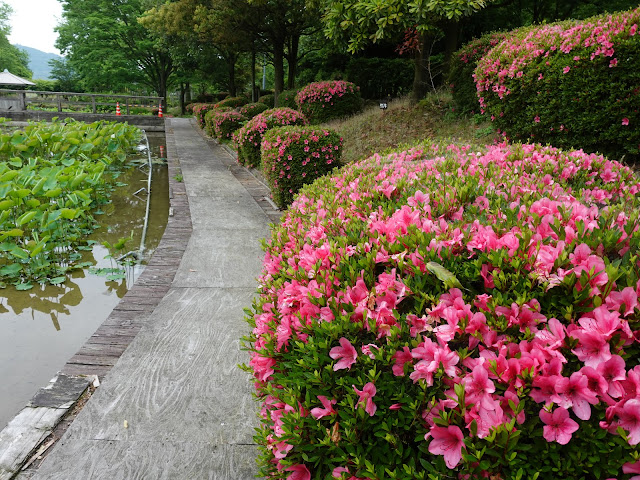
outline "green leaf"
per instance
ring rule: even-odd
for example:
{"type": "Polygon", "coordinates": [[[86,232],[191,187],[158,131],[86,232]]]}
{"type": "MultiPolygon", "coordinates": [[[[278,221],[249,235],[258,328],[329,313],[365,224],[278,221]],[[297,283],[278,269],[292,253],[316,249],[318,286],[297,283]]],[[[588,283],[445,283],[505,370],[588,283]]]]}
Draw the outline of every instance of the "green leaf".
{"type": "Polygon", "coordinates": [[[33,284],[31,283],[23,283],[15,285],[16,290],[23,291],[29,290],[33,288],[33,284]]]}
{"type": "Polygon", "coordinates": [[[432,273],[440,280],[444,283],[445,287],[450,288],[464,288],[452,272],[451,272],[438,263],[431,261],[426,264],[427,269],[432,273]]]}
{"type": "Polygon", "coordinates": [[[49,280],[49,283],[56,285],[64,282],[68,278],[65,276],[58,276],[60,277],[56,277],[49,280]]]}
{"type": "Polygon", "coordinates": [[[13,263],[8,265],[1,268],[0,271],[0,275],[7,276],[12,276],[21,271],[22,269],[22,264],[17,263],[13,263]]]}

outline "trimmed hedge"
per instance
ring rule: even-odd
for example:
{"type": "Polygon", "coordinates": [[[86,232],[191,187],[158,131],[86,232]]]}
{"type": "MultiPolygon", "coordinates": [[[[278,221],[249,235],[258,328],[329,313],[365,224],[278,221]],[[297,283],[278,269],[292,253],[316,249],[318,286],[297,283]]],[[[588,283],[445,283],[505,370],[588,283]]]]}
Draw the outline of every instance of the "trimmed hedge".
{"type": "Polygon", "coordinates": [[[297,111],[287,108],[277,108],[267,110],[257,115],[249,121],[232,136],[238,153],[238,162],[242,165],[249,167],[258,167],[260,164],[260,147],[264,133],[271,128],[288,125],[306,125],[308,122],[304,115],[297,111]]]}
{"type": "Polygon", "coordinates": [[[333,119],[340,118],[354,114],[363,109],[363,102],[357,86],[351,82],[341,81],[326,81],[312,83],[300,89],[296,97],[296,101],[301,112],[308,118],[309,122],[313,124],[322,123],[333,119]]]}
{"type": "Polygon", "coordinates": [[[261,428],[255,438],[261,448],[260,475],[275,479],[394,479],[491,478],[498,479],[626,479],[640,470],[636,447],[640,442],[640,273],[637,264],[640,253],[640,184],[630,168],[581,151],[566,152],[536,145],[491,146],[484,153],[454,146],[428,146],[356,162],[303,188],[268,242],[258,296],[247,320],[253,329],[246,341],[260,405],[261,428]]]}
{"type": "Polygon", "coordinates": [[[330,172],[334,167],[338,166],[342,151],[342,138],[335,132],[331,130],[297,126],[288,126],[271,129],[265,133],[261,145],[261,161],[263,173],[271,189],[273,200],[279,207],[283,209],[290,205],[295,194],[305,185],[330,172]]]}
{"type": "Polygon", "coordinates": [[[247,118],[250,119],[261,113],[265,111],[269,108],[266,104],[258,102],[256,103],[249,103],[238,108],[237,111],[247,118]]]}
{"type": "Polygon", "coordinates": [[[640,36],[637,31],[640,20],[640,8],[631,11],[594,17],[586,20],[550,24],[514,33],[493,49],[480,61],[476,70],[477,88],[481,106],[508,136],[515,139],[528,138],[562,147],[578,147],[590,152],[597,151],[619,159],[623,154],[638,158],[640,150],[640,36]]]}
{"type": "Polygon", "coordinates": [[[204,117],[204,126],[203,128],[208,136],[216,137],[215,130],[214,122],[216,117],[220,114],[226,112],[231,111],[231,108],[227,107],[223,107],[221,108],[217,108],[211,109],[207,111],[204,117]]]}
{"type": "Polygon", "coordinates": [[[215,104],[198,103],[200,104],[192,104],[192,110],[196,118],[198,124],[200,128],[205,129],[206,123],[205,117],[207,113],[215,108],[215,104]]]}
{"type": "Polygon", "coordinates": [[[485,55],[494,47],[505,39],[507,35],[505,32],[491,32],[469,42],[454,54],[451,60],[451,66],[448,80],[452,93],[453,99],[459,112],[462,113],[478,113],[480,110],[477,93],[474,72],[480,59],[485,55]]]}
{"type": "Polygon", "coordinates": [[[278,97],[278,106],[282,108],[284,107],[289,108],[296,110],[299,108],[296,102],[296,98],[298,91],[296,88],[291,90],[285,90],[280,93],[278,97]]]}
{"type": "Polygon", "coordinates": [[[258,101],[259,103],[263,103],[269,107],[270,108],[274,108],[275,100],[275,95],[273,94],[267,94],[260,97],[259,97],[258,101]]]}
{"type": "Polygon", "coordinates": [[[220,108],[225,107],[236,108],[247,104],[250,101],[245,97],[230,97],[216,103],[214,108],[220,108]]]}
{"type": "Polygon", "coordinates": [[[239,129],[247,119],[240,113],[236,111],[226,111],[217,113],[213,116],[212,121],[213,131],[215,138],[222,141],[231,140],[233,133],[239,129]]]}

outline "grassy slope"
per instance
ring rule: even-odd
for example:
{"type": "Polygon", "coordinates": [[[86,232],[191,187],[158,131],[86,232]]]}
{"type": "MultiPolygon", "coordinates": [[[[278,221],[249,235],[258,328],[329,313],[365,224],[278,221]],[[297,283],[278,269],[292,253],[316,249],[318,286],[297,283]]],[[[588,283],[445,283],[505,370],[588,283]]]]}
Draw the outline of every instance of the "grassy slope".
{"type": "Polygon", "coordinates": [[[347,163],[369,156],[374,153],[382,153],[401,146],[410,145],[428,139],[468,144],[492,144],[497,137],[489,122],[476,123],[473,118],[457,116],[452,109],[451,96],[447,93],[432,93],[416,106],[411,106],[407,100],[398,100],[390,103],[387,111],[381,111],[378,106],[367,107],[361,114],[341,120],[332,121],[321,125],[335,130],[343,137],[344,147],[342,162],[347,163]]]}

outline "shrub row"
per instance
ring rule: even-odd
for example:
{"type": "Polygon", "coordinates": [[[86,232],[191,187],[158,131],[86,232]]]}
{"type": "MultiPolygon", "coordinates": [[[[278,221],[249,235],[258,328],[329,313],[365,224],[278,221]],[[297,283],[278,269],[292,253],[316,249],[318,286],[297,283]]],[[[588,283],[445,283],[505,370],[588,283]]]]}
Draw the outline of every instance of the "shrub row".
{"type": "Polygon", "coordinates": [[[257,115],[249,121],[232,136],[238,153],[238,162],[242,165],[249,167],[258,167],[260,164],[260,147],[264,133],[270,129],[278,126],[293,125],[304,125],[308,123],[304,115],[295,110],[287,108],[277,108],[267,110],[257,115]]]}
{"type": "Polygon", "coordinates": [[[494,47],[505,39],[507,34],[503,32],[491,32],[466,44],[454,54],[451,60],[451,66],[448,80],[452,93],[453,99],[459,112],[462,113],[477,113],[480,111],[474,75],[474,72],[480,59],[484,56],[494,47]]]}
{"type": "Polygon", "coordinates": [[[526,138],[563,147],[579,147],[591,152],[596,151],[618,158],[624,154],[636,156],[640,153],[640,71],[637,67],[640,63],[640,36],[637,32],[640,21],[640,8],[631,11],[610,15],[603,15],[582,21],[573,21],[551,24],[515,32],[494,48],[480,60],[475,74],[480,105],[509,137],[517,139],[526,138]]]}
{"type": "Polygon", "coordinates": [[[315,124],[325,122],[332,119],[344,117],[358,112],[363,108],[363,103],[358,88],[355,84],[344,81],[326,81],[313,83],[301,88],[296,96],[296,102],[300,110],[308,119],[310,123],[315,124]]]}
{"type": "Polygon", "coordinates": [[[231,140],[233,133],[241,127],[247,120],[240,112],[233,110],[221,111],[215,110],[207,114],[207,133],[211,136],[222,141],[231,140]]]}
{"type": "Polygon", "coordinates": [[[336,132],[330,130],[296,126],[273,128],[265,133],[261,146],[261,160],[263,173],[270,187],[274,202],[281,208],[286,208],[293,200],[294,195],[299,191],[301,187],[328,173],[338,165],[342,151],[342,140],[336,132]]]}
{"type": "Polygon", "coordinates": [[[253,333],[245,339],[261,407],[261,427],[256,438],[261,447],[261,472],[266,478],[308,480],[312,478],[381,479],[493,478],[498,479],[625,479],[640,472],[637,451],[640,435],[640,312],[638,308],[640,236],[640,185],[630,169],[602,157],[533,145],[491,146],[483,154],[466,148],[427,146],[358,162],[303,188],[268,242],[258,296],[248,319],[253,333]]]}
{"type": "Polygon", "coordinates": [[[205,117],[207,113],[215,108],[215,104],[205,103],[195,103],[190,106],[196,118],[198,124],[200,128],[205,129],[206,127],[206,121],[205,117]]]}

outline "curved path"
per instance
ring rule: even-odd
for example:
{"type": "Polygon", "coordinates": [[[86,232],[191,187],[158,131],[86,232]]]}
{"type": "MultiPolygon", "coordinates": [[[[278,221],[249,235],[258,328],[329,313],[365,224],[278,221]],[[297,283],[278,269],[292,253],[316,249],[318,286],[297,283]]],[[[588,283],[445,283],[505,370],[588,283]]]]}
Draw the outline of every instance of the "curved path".
{"type": "Polygon", "coordinates": [[[203,479],[248,480],[254,477],[256,449],[252,439],[256,422],[252,389],[248,376],[236,366],[249,360],[239,349],[239,338],[249,330],[243,319],[243,309],[251,304],[263,256],[259,242],[269,234],[269,224],[273,219],[256,202],[238,174],[226,150],[202,137],[190,119],[167,119],[168,155],[177,155],[182,170],[193,228],[187,248],[168,292],[142,326],[140,331],[33,477],[42,480],[135,479],[203,479]]]}

